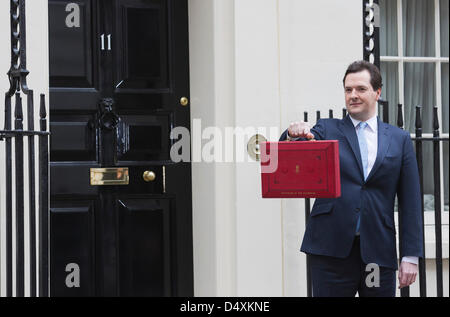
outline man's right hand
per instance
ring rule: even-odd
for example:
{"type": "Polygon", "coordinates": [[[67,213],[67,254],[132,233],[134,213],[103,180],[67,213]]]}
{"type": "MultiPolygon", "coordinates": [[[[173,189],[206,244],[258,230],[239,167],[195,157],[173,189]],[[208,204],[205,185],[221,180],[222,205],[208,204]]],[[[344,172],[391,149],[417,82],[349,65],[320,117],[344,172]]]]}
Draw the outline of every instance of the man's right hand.
{"type": "Polygon", "coordinates": [[[306,138],[310,140],[314,140],[314,136],[310,131],[310,127],[309,123],[300,121],[302,122],[295,122],[291,123],[288,129],[288,133],[289,137],[293,138],[297,138],[301,137],[302,138],[306,138]]]}

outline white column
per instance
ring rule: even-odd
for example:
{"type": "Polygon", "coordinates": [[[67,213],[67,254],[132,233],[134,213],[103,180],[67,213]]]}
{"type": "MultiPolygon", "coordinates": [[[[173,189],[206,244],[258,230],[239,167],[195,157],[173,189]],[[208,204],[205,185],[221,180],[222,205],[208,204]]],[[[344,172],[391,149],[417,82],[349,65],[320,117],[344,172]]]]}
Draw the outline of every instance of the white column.
{"type": "MultiPolygon", "coordinates": [[[[200,141],[202,130],[208,127],[217,127],[223,138],[225,127],[234,127],[234,30],[234,1],[213,0],[209,1],[199,0],[190,0],[189,4],[191,103],[191,122],[193,128],[201,122],[201,129],[197,135],[191,133],[193,148],[193,157],[202,157],[201,145],[212,141],[213,137],[200,141]]],[[[194,275],[195,296],[236,296],[236,232],[235,163],[208,162],[192,162],[193,203],[194,275]]],[[[222,145],[222,161],[225,161],[225,150],[222,145]]]]}

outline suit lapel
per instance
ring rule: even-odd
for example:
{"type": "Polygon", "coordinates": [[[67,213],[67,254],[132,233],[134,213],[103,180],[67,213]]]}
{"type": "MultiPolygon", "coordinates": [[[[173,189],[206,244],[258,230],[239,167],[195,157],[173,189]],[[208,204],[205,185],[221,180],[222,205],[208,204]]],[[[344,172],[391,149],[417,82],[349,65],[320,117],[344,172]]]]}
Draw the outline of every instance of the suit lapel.
{"type": "Polygon", "coordinates": [[[371,179],[381,165],[387,153],[390,144],[391,138],[390,128],[389,125],[383,122],[378,118],[378,143],[377,156],[373,167],[366,181],[367,182],[371,179]]]}
{"type": "Polygon", "coordinates": [[[347,114],[347,117],[342,120],[341,119],[340,127],[341,131],[347,139],[348,143],[349,143],[358,164],[361,176],[364,177],[362,162],[359,146],[358,139],[356,133],[355,128],[349,116],[347,114]]]}

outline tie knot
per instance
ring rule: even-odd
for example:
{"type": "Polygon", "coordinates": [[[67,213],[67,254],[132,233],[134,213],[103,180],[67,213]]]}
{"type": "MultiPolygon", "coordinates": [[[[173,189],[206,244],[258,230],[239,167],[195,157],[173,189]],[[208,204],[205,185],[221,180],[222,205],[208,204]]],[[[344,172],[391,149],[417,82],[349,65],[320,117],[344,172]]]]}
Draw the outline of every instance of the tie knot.
{"type": "Polygon", "coordinates": [[[368,126],[367,122],[360,122],[359,124],[359,128],[363,130],[364,129],[368,126]]]}

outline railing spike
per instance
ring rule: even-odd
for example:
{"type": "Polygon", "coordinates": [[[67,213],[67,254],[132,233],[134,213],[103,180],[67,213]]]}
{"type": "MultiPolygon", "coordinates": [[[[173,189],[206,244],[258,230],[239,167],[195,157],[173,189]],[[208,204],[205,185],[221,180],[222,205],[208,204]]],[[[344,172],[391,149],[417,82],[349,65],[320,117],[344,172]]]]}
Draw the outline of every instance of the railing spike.
{"type": "Polygon", "coordinates": [[[438,113],[438,108],[439,107],[435,106],[433,108],[433,128],[435,132],[436,130],[439,134],[439,128],[440,128],[439,124],[438,113]]]}
{"type": "Polygon", "coordinates": [[[41,119],[45,119],[47,114],[46,113],[45,99],[45,95],[44,94],[40,94],[40,117],[41,119]]]}
{"type": "Polygon", "coordinates": [[[402,129],[404,128],[404,124],[403,115],[402,106],[403,108],[402,104],[398,104],[398,111],[397,122],[397,126],[402,129]]]}
{"type": "Polygon", "coordinates": [[[21,99],[20,93],[16,93],[15,96],[16,96],[15,101],[15,119],[18,120],[23,120],[22,102],[22,97],[21,99]]]}
{"type": "Polygon", "coordinates": [[[416,112],[415,125],[416,129],[420,129],[421,131],[422,127],[421,111],[421,107],[422,106],[418,105],[416,107],[416,112]]]}

